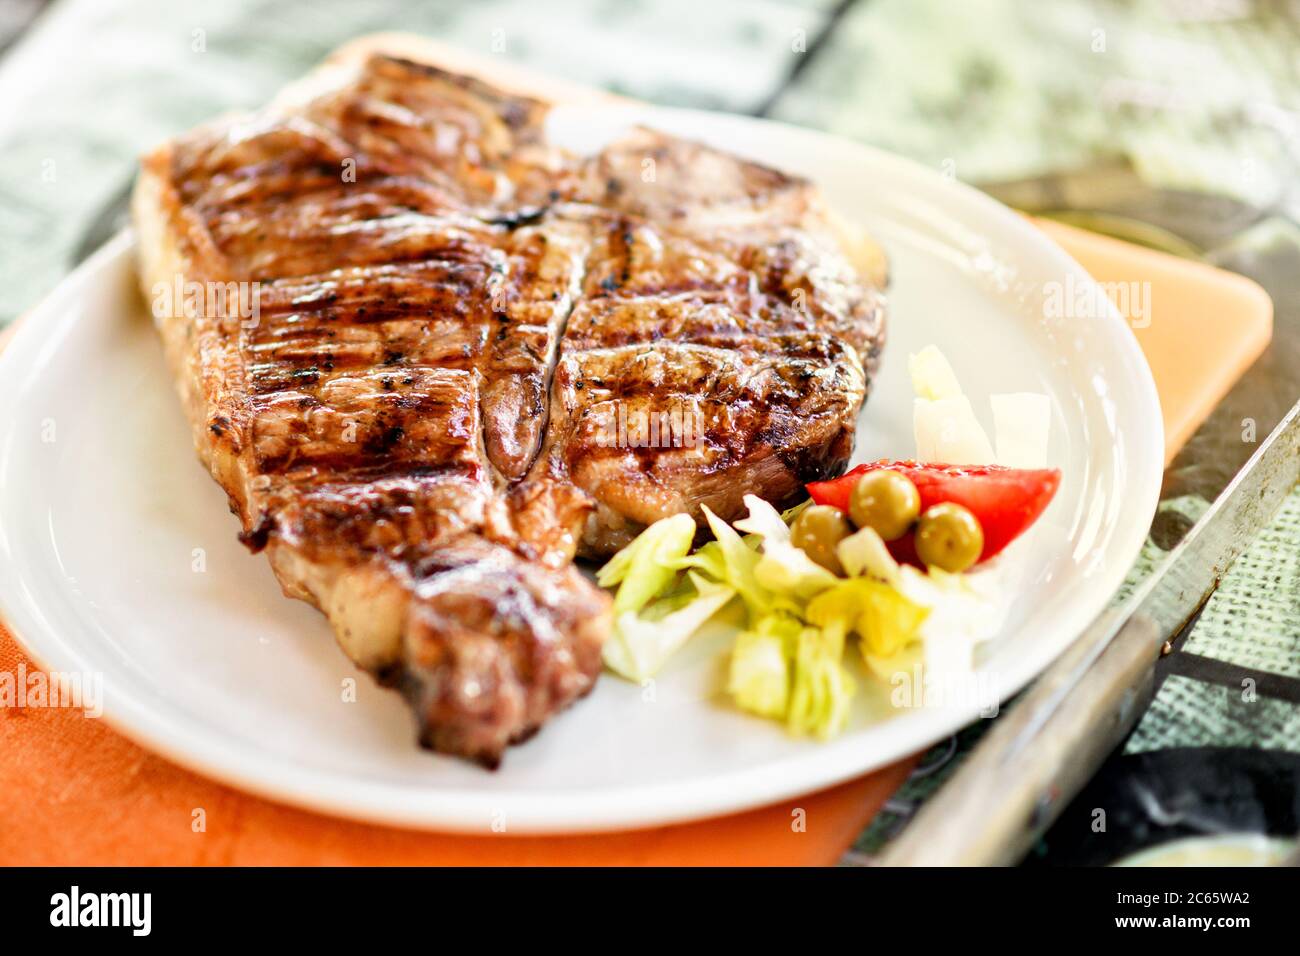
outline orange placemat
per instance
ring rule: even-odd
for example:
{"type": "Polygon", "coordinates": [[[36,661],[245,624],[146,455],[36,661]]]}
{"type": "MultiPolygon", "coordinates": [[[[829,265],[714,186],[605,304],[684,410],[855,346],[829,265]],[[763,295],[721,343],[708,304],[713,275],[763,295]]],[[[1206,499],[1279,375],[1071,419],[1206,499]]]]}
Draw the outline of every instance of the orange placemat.
{"type": "MultiPolygon", "coordinates": [[[[85,718],[78,709],[0,708],[0,865],[825,865],[833,862],[910,770],[910,761],[831,790],[749,812],[686,825],[616,833],[554,837],[476,836],[415,832],[331,818],[253,797],[193,774],[135,745],[100,720],[85,718]]],[[[0,626],[0,672],[16,674],[21,662],[29,673],[35,666],[0,626]]]]}
{"type": "Polygon", "coordinates": [[[1161,402],[1165,432],[1167,465],[1271,340],[1273,307],[1267,292],[1255,282],[1239,275],[1045,219],[1035,223],[1069,252],[1110,294],[1129,322],[1151,368],[1161,402]]]}

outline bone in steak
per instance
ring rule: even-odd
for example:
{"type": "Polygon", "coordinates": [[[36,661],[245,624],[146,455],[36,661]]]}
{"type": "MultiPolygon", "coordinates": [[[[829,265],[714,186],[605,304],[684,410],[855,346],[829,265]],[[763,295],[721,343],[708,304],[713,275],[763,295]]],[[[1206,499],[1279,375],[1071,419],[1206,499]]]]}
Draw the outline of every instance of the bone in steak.
{"type": "Polygon", "coordinates": [[[415,62],[374,54],[298,100],[199,128],[146,156],[133,203],[146,295],[159,283],[256,283],[256,311],[170,308],[156,318],[201,458],[228,494],[249,548],[266,551],[285,592],[323,610],[347,655],[411,702],[425,746],[495,766],[505,749],[592,688],[610,621],[608,598],[571,564],[575,555],[607,556],[657,518],[707,506],[734,518],[744,492],[786,502],[808,482],[842,471],[883,336],[883,300],[850,263],[856,239],[833,219],[810,184],[693,143],[641,130],[590,158],[570,156],[545,140],[545,105],[415,62]]]}

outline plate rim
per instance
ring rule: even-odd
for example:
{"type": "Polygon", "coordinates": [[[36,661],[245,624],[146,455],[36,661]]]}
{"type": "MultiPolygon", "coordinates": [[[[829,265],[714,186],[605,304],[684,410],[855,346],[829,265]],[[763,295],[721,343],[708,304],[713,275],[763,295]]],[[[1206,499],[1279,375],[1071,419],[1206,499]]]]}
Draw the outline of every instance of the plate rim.
{"type": "MultiPolygon", "coordinates": [[[[358,779],[336,794],[337,773],[305,765],[279,763],[267,753],[246,754],[234,738],[213,734],[209,724],[198,735],[171,721],[172,712],[130,695],[115,695],[100,719],[132,741],[196,773],[272,801],[350,819],[444,832],[490,833],[489,804],[508,819],[511,834],[597,833],[679,823],[746,811],[829,788],[901,759],[900,754],[881,746],[881,756],[845,757],[853,738],[843,738],[747,768],[681,781],[589,790],[511,790],[433,789],[417,794],[410,788],[358,779]]],[[[134,251],[134,234],[127,227],[59,283],[41,302],[27,312],[0,359],[0,471],[13,430],[11,408],[78,320],[78,309],[66,308],[98,274],[134,251]]],[[[1067,273],[1097,283],[1069,254],[1025,219],[966,184],[949,179],[915,161],[827,133],[773,121],[698,110],[637,106],[582,108],[597,111],[613,110],[639,117],[660,115],[756,124],[859,151],[865,161],[943,189],[952,189],[978,208],[982,219],[1030,246],[1067,273]]],[[[65,670],[92,670],[82,652],[58,633],[28,587],[28,579],[0,521],[0,614],[21,646],[39,664],[65,670]]],[[[1143,502],[1141,513],[1155,514],[1163,468],[1163,429],[1154,381],[1132,331],[1106,298],[1106,316],[1125,363],[1141,371],[1136,384],[1155,416],[1143,426],[1156,432],[1144,459],[1131,460],[1125,491],[1143,502]]],[[[978,708],[972,707],[916,711],[897,721],[908,726],[907,736],[938,740],[972,721],[978,708]]],[[[1114,551],[1127,555],[1127,563],[1103,577],[1106,592],[1113,594],[1139,553],[1148,528],[1144,526],[1120,535],[1114,551]]],[[[999,690],[1001,699],[1007,699],[1049,666],[1059,650],[999,690]]]]}

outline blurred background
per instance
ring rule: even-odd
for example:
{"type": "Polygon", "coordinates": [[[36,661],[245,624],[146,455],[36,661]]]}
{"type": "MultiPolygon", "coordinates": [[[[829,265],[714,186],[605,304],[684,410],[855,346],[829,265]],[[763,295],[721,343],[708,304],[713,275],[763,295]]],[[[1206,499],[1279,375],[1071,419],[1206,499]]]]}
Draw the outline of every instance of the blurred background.
{"type": "MultiPolygon", "coordinates": [[[[1276,308],[1274,344],[1171,465],[1151,538],[1129,581],[1138,581],[1207,508],[1253,449],[1240,438],[1244,415],[1258,422],[1261,439],[1300,394],[1300,0],[713,0],[571,0],[567,2],[392,0],[0,0],[0,327],[16,319],[120,226],[137,155],[156,142],[224,110],[253,108],[345,40],[370,31],[407,31],[647,101],[757,115],[821,129],[903,154],[1020,208],[1250,275],[1271,292],[1276,308]]],[[[1137,728],[1030,861],[1106,863],[1176,837],[1241,832],[1289,836],[1300,827],[1300,495],[1294,493],[1278,518],[1227,577],[1160,678],[1158,695],[1137,728]],[[1088,807],[1114,806],[1111,839],[1085,839],[1088,807]],[[1244,707],[1233,690],[1242,672],[1261,678],[1260,706],[1244,707]]],[[[984,730],[986,720],[936,747],[844,859],[868,861],[897,833],[984,730]]]]}

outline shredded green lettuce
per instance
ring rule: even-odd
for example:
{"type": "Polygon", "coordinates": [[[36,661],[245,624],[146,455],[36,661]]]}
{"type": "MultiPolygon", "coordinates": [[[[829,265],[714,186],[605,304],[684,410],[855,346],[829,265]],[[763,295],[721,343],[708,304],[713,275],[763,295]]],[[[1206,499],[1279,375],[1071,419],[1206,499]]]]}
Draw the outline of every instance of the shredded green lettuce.
{"type": "Polygon", "coordinates": [[[734,528],[762,538],[765,545],[774,542],[789,542],[791,537],[790,529],[781,515],[766,501],[754,495],[745,495],[743,499],[748,509],[747,516],[734,522],[734,528]]]}
{"type": "Polygon", "coordinates": [[[759,620],[755,626],[739,635],[732,653],[728,688],[738,706],[755,714],[784,721],[792,732],[827,738],[841,730],[847,719],[856,684],[842,664],[845,641],[844,629],[807,627],[795,616],[775,612],[759,620]]]}
{"type": "Polygon", "coordinates": [[[716,540],[707,542],[694,552],[674,562],[674,568],[680,570],[694,569],[716,582],[724,581],[727,577],[727,570],[726,559],[721,545],[716,540]]]}
{"type": "Polygon", "coordinates": [[[613,556],[597,573],[597,582],[603,587],[618,586],[613,609],[616,618],[627,612],[637,612],[672,584],[677,576],[676,566],[689,552],[696,530],[696,523],[689,515],[679,514],[656,522],[648,527],[630,543],[613,556]]]}
{"type": "Polygon", "coordinates": [[[772,593],[799,599],[806,599],[836,583],[837,577],[825,568],[810,559],[805,552],[791,543],[791,530],[781,516],[770,504],[754,495],[745,495],[744,500],[749,510],[748,516],[735,522],[735,528],[760,538],[762,555],[754,569],[755,577],[759,584],[772,593]]]}
{"type": "Polygon", "coordinates": [[[832,629],[807,627],[801,630],[797,639],[794,660],[794,674],[786,720],[787,725],[792,732],[813,734],[823,739],[829,738],[841,730],[847,721],[851,699],[855,690],[855,683],[842,664],[844,636],[832,629]]]}
{"type": "Polygon", "coordinates": [[[696,530],[695,520],[684,514],[657,521],[608,561],[597,573],[597,582],[606,587],[618,586],[613,602],[614,630],[603,651],[604,664],[628,679],[640,681],[650,678],[678,648],[733,597],[736,589],[692,572],[683,577],[678,570],[686,565],[696,530]]]}
{"type": "Polygon", "coordinates": [[[793,616],[777,613],[762,618],[752,629],[742,632],[737,638],[731,655],[728,689],[739,707],[758,715],[778,719],[784,718],[788,708],[794,652],[801,627],[799,620],[793,616]]]}
{"type": "Polygon", "coordinates": [[[709,559],[719,571],[718,580],[733,587],[745,602],[751,622],[776,610],[797,610],[796,605],[787,597],[764,586],[758,578],[757,571],[762,556],[752,547],[729,525],[705,506],[703,510],[718,546],[717,551],[709,559]]]}
{"type": "Polygon", "coordinates": [[[967,673],[974,668],[974,648],[998,632],[1005,613],[1005,606],[994,597],[999,588],[997,576],[986,571],[977,575],[948,573],[934,567],[926,574],[912,567],[903,567],[897,590],[909,600],[931,610],[918,634],[924,648],[925,665],[931,672],[948,674],[967,673]]]}
{"type": "Polygon", "coordinates": [[[668,658],[734,597],[736,591],[728,585],[712,582],[693,572],[688,574],[690,588],[667,596],[648,606],[642,614],[629,610],[616,616],[614,631],[603,650],[603,662],[614,671],[631,680],[640,682],[648,679],[660,670],[668,658]]]}
{"type": "MultiPolygon", "coordinates": [[[[709,620],[730,605],[742,623],[732,649],[727,672],[727,689],[739,709],[783,722],[791,732],[829,738],[846,725],[856,687],[843,659],[847,643],[855,636],[866,668],[883,681],[901,670],[970,667],[974,642],[991,631],[982,596],[965,575],[926,574],[909,566],[899,566],[877,533],[864,528],[840,542],[837,551],[848,577],[833,575],[792,544],[789,523],[807,503],[783,514],[757,496],[745,496],[748,514],[731,526],[706,507],[702,510],[715,539],[691,552],[697,524],[684,514],[655,523],[602,567],[597,578],[605,587],[616,587],[614,632],[603,652],[607,667],[634,682],[648,679],[709,620]]],[[[931,366],[932,394],[943,395],[951,389],[938,363],[931,366]]]]}

